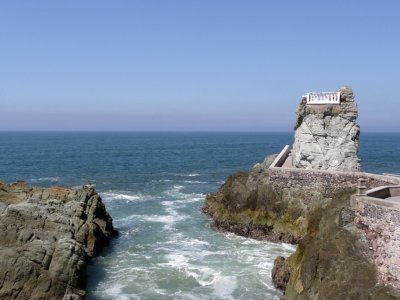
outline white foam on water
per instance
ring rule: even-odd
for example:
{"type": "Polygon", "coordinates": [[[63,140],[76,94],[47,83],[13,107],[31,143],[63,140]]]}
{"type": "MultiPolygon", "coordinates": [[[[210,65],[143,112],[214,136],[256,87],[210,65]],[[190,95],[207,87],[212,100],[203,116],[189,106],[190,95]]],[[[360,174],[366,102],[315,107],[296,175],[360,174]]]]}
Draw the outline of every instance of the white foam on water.
{"type": "Polygon", "coordinates": [[[201,175],[197,173],[192,173],[185,176],[192,177],[196,177],[201,175]]]}
{"type": "Polygon", "coordinates": [[[149,195],[144,195],[140,193],[134,194],[130,194],[119,192],[114,192],[110,191],[108,192],[102,192],[101,195],[105,200],[117,200],[136,201],[143,201],[155,198],[149,195]]]}
{"type": "Polygon", "coordinates": [[[178,222],[182,221],[190,217],[186,215],[178,215],[178,213],[174,214],[166,215],[146,215],[142,216],[143,220],[150,222],[163,223],[165,224],[164,229],[170,230],[172,229],[174,224],[178,222]]]}
{"type": "Polygon", "coordinates": [[[238,285],[236,277],[232,276],[218,276],[213,284],[213,294],[219,299],[234,299],[233,294],[232,296],[233,293],[236,289],[238,285]]]}
{"type": "Polygon", "coordinates": [[[197,283],[201,286],[208,286],[214,283],[216,279],[220,272],[208,267],[204,266],[200,266],[190,263],[191,259],[188,255],[177,253],[170,253],[164,257],[169,261],[166,263],[159,263],[159,266],[164,267],[170,267],[179,271],[185,273],[186,277],[190,277],[196,280],[197,283]]]}
{"type": "Polygon", "coordinates": [[[208,300],[211,298],[206,295],[200,295],[196,293],[184,293],[178,292],[180,293],[175,293],[174,296],[175,296],[174,299],[197,300],[208,300]],[[175,297],[178,296],[179,296],[179,298],[175,297]]]}
{"type": "Polygon", "coordinates": [[[174,185],[171,190],[168,190],[167,193],[170,192],[179,192],[185,187],[182,185],[174,185]]]}
{"type": "Polygon", "coordinates": [[[39,177],[41,178],[37,178],[31,179],[31,182],[39,182],[48,181],[53,182],[57,182],[61,179],[58,177],[39,177]]]}
{"type": "Polygon", "coordinates": [[[203,196],[198,196],[198,194],[190,194],[193,196],[190,196],[186,199],[178,200],[174,201],[179,204],[185,204],[197,202],[205,200],[203,196]]]}
{"type": "Polygon", "coordinates": [[[163,289],[154,289],[154,293],[155,292],[160,295],[165,295],[165,296],[170,294],[168,293],[169,292],[163,289]]]}
{"type": "MultiPolygon", "coordinates": [[[[273,265],[273,261],[265,260],[266,261],[262,261],[255,265],[258,267],[258,268],[266,270],[272,270],[273,265]]],[[[258,257],[258,261],[260,260],[258,257]]]]}
{"type": "Polygon", "coordinates": [[[197,245],[202,245],[209,246],[210,244],[209,242],[203,241],[195,238],[191,238],[191,239],[181,241],[181,244],[184,245],[190,245],[188,246],[197,245]]]}
{"type": "Polygon", "coordinates": [[[104,290],[104,293],[109,296],[110,296],[110,299],[121,300],[126,300],[133,299],[129,297],[129,295],[123,293],[122,290],[125,286],[121,284],[114,284],[114,285],[104,290]]]}
{"type": "Polygon", "coordinates": [[[129,215],[129,216],[117,219],[115,219],[112,221],[116,224],[114,225],[122,226],[120,225],[125,225],[129,223],[133,220],[135,220],[143,218],[143,215],[139,215],[133,214],[131,215],[129,215]]]}
{"type": "MultiPolygon", "coordinates": [[[[98,286],[96,292],[101,299],[197,299],[236,299],[248,294],[255,299],[261,294],[272,300],[277,294],[270,279],[273,260],[277,254],[285,256],[294,251],[295,246],[283,244],[271,244],[265,241],[254,240],[232,234],[213,233],[205,234],[206,227],[202,221],[196,222],[192,218],[189,223],[194,228],[186,228],[184,221],[192,217],[191,209],[198,209],[198,204],[192,204],[204,200],[205,196],[199,193],[190,193],[191,188],[198,187],[190,184],[203,183],[199,181],[182,178],[164,186],[165,190],[153,196],[123,191],[107,191],[110,200],[125,200],[133,215],[113,219],[117,226],[123,225],[121,244],[129,242],[129,247],[121,251],[117,250],[115,262],[106,267],[109,278],[105,285],[109,291],[103,294],[104,286],[98,286]],[[140,228],[150,228],[154,226],[160,227],[156,238],[140,236],[140,228]],[[166,287],[167,282],[177,283],[166,287]],[[157,201],[139,202],[145,200],[156,200],[157,201]],[[139,232],[129,229],[139,228],[139,232]],[[136,295],[128,295],[129,291],[136,295]],[[135,205],[141,209],[135,210],[135,205]],[[158,222],[162,225],[153,225],[158,222]]],[[[116,209],[122,209],[117,204],[116,209]]]]}
{"type": "Polygon", "coordinates": [[[170,214],[168,215],[176,219],[176,221],[181,221],[188,218],[189,216],[184,215],[176,210],[177,209],[176,202],[177,201],[162,201],[161,203],[164,207],[165,205],[165,211],[170,214]]]}
{"type": "Polygon", "coordinates": [[[279,245],[285,249],[283,250],[289,251],[291,253],[295,251],[297,247],[298,246],[290,244],[282,243],[279,245]]]}
{"type": "MultiPolygon", "coordinates": [[[[133,221],[142,222],[162,223],[165,224],[163,228],[167,230],[171,230],[175,224],[189,218],[189,216],[184,214],[180,214],[171,208],[172,209],[167,209],[168,215],[141,215],[133,214],[135,215],[130,215],[126,217],[114,220],[116,227],[125,226],[130,226],[133,221]]],[[[138,232],[134,230],[125,232],[127,236],[134,235],[138,232]]]]}
{"type": "Polygon", "coordinates": [[[158,265],[164,268],[167,267],[172,268],[184,273],[186,277],[195,279],[200,286],[208,286],[214,283],[215,277],[221,273],[204,263],[204,257],[215,254],[213,252],[208,250],[210,245],[209,242],[194,238],[188,237],[179,232],[170,235],[168,241],[161,243],[160,241],[161,248],[158,248],[159,251],[166,252],[165,256],[166,262],[159,263],[158,265]]]}
{"type": "Polygon", "coordinates": [[[165,265],[170,266],[174,268],[178,268],[186,267],[188,264],[189,258],[185,256],[182,254],[174,253],[170,253],[172,254],[168,254],[165,256],[168,261],[168,263],[164,263],[160,265],[165,265]]]}
{"type": "Polygon", "coordinates": [[[192,173],[184,174],[178,173],[173,175],[176,175],[174,176],[187,177],[196,177],[201,175],[198,173],[192,173]]]}
{"type": "Polygon", "coordinates": [[[157,180],[151,180],[151,182],[171,182],[174,180],[168,179],[161,179],[157,180]]]}
{"type": "Polygon", "coordinates": [[[184,195],[178,198],[182,198],[181,199],[166,201],[165,202],[173,203],[171,204],[167,204],[161,203],[164,205],[176,206],[176,204],[187,204],[202,201],[206,198],[200,194],[196,194],[192,193],[194,194],[181,194],[184,195]]]}
{"type": "MultiPolygon", "coordinates": [[[[122,238],[129,238],[129,239],[138,234],[139,230],[138,228],[134,228],[128,227],[129,228],[124,228],[124,230],[119,230],[119,237],[122,238]]],[[[119,222],[114,222],[114,224],[115,226],[126,225],[130,223],[129,221],[123,221],[119,220],[119,222]]]]}
{"type": "Polygon", "coordinates": [[[170,207],[174,207],[175,205],[175,201],[168,200],[168,201],[166,200],[164,201],[163,201],[160,203],[164,206],[170,207]]]}
{"type": "Polygon", "coordinates": [[[156,222],[168,224],[172,224],[178,221],[179,221],[183,220],[187,218],[187,216],[177,216],[179,217],[172,215],[147,215],[143,216],[143,218],[144,220],[152,222],[156,222]]]}
{"type": "Polygon", "coordinates": [[[194,278],[199,285],[204,287],[205,286],[209,286],[215,283],[215,282],[217,278],[220,274],[221,273],[213,269],[206,267],[200,267],[190,266],[184,270],[186,275],[186,276],[194,278]]]}
{"type": "Polygon", "coordinates": [[[264,244],[268,243],[269,242],[263,241],[252,239],[250,239],[246,238],[243,242],[242,244],[245,245],[249,245],[264,244]]]}
{"type": "Polygon", "coordinates": [[[195,184],[204,184],[209,182],[200,181],[186,180],[185,179],[184,183],[195,184]]]}
{"type": "Polygon", "coordinates": [[[193,261],[202,263],[202,259],[207,256],[211,255],[215,255],[215,251],[210,251],[209,248],[211,246],[209,242],[202,240],[194,238],[186,237],[181,232],[177,232],[170,235],[168,240],[161,243],[162,246],[157,249],[169,252],[183,254],[190,258],[193,261]]]}
{"type": "Polygon", "coordinates": [[[172,176],[183,177],[197,177],[201,175],[202,174],[196,173],[176,173],[171,175],[174,175],[172,176]]]}
{"type": "MultiPolygon", "coordinates": [[[[185,193],[181,190],[185,187],[181,185],[174,185],[173,187],[165,191],[164,193],[168,196],[175,199],[168,202],[183,203],[190,203],[199,201],[204,200],[205,196],[199,193],[185,193]]],[[[169,201],[164,201],[167,202],[169,201]]]]}
{"type": "Polygon", "coordinates": [[[263,285],[265,286],[270,290],[276,289],[275,288],[272,283],[272,281],[269,283],[262,280],[260,279],[262,278],[259,278],[259,282],[263,285]]]}

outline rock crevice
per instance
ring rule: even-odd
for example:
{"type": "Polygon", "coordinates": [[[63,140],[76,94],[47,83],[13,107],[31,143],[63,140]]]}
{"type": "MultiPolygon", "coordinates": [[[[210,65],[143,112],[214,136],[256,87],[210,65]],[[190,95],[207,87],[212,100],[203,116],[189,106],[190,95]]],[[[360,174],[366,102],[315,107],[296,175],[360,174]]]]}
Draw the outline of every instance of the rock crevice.
{"type": "Polygon", "coordinates": [[[92,188],[72,189],[60,187],[44,188],[31,188],[24,182],[20,181],[10,185],[0,181],[0,299],[81,299],[85,296],[86,274],[86,266],[90,257],[99,253],[103,246],[107,245],[110,239],[117,234],[112,225],[112,219],[107,212],[101,198],[92,188]]]}
{"type": "Polygon", "coordinates": [[[359,128],[357,124],[358,110],[352,91],[349,87],[343,87],[339,89],[341,95],[340,100],[340,104],[307,104],[305,98],[302,99],[296,113],[295,130],[295,141],[292,152],[294,166],[298,168],[349,171],[360,171],[360,163],[357,154],[358,150],[359,128]]]}

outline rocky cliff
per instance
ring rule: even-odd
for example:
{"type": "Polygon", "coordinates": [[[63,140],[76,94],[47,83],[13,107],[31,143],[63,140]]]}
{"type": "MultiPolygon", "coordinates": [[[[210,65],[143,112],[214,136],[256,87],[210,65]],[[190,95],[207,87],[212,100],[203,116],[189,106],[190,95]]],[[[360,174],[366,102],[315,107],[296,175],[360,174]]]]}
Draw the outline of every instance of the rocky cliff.
{"type": "Polygon", "coordinates": [[[387,235],[397,233],[397,214],[392,216],[385,212],[363,213],[363,217],[374,217],[384,215],[389,222],[378,222],[389,226],[388,230],[365,225],[371,223],[368,218],[363,222],[364,226],[360,226],[359,217],[350,204],[351,195],[355,193],[361,177],[369,188],[400,184],[400,178],[395,176],[386,176],[359,172],[360,164],[357,156],[359,128],[356,122],[358,113],[352,90],[344,86],[340,91],[340,104],[308,104],[304,97],[297,110],[294,147],[288,157],[284,157],[284,151],[276,161],[285,160],[270,167],[276,156],[267,157],[264,162],[256,165],[248,172],[239,172],[230,176],[217,192],[207,195],[203,210],[213,218],[213,224],[215,228],[254,238],[288,242],[298,244],[297,250],[289,258],[277,257],[272,273],[273,281],[276,287],[285,291],[284,299],[400,299],[400,289],[396,288],[399,281],[386,275],[392,270],[390,263],[398,264],[397,255],[386,256],[398,250],[397,234],[392,240],[387,235]]]}
{"type": "Polygon", "coordinates": [[[400,183],[400,178],[363,173],[297,169],[293,168],[268,168],[274,157],[269,157],[261,164],[257,164],[248,172],[241,172],[231,175],[216,193],[208,194],[202,211],[212,216],[214,228],[225,231],[231,231],[244,236],[275,241],[283,241],[298,244],[296,252],[287,259],[279,258],[273,271],[273,278],[276,286],[285,290],[285,299],[400,299],[400,291],[388,286],[380,284],[377,277],[377,269],[364,231],[357,228],[354,222],[354,213],[350,208],[350,196],[355,193],[359,176],[365,178],[369,187],[400,183]]]}
{"type": "Polygon", "coordinates": [[[361,168],[357,154],[358,148],[359,128],[356,123],[358,112],[352,90],[348,87],[343,87],[339,89],[340,93],[340,104],[306,104],[306,98],[303,98],[296,112],[295,133],[295,141],[292,152],[294,166],[298,168],[351,171],[357,171],[361,168]]]}
{"type": "Polygon", "coordinates": [[[44,188],[31,188],[24,181],[9,185],[0,181],[0,299],[81,299],[85,296],[86,266],[90,257],[97,254],[116,232],[113,228],[112,221],[100,197],[92,188],[88,187],[79,190],[60,187],[44,188]]]}

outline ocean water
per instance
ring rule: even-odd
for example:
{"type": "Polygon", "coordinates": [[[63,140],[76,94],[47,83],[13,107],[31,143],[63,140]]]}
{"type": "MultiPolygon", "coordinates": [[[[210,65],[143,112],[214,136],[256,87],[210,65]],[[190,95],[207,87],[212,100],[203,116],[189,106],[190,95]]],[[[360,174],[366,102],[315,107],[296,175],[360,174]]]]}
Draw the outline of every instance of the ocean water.
{"type": "MultiPolygon", "coordinates": [[[[200,212],[206,192],[216,191],[228,175],[239,170],[246,170],[269,154],[279,152],[284,145],[293,143],[293,133],[67,133],[45,132],[1,132],[0,137],[0,178],[8,182],[23,179],[36,186],[58,185],[79,187],[87,183],[95,184],[109,211],[120,234],[102,254],[92,261],[88,270],[88,299],[279,299],[280,292],[273,288],[270,276],[274,258],[278,255],[288,256],[296,249],[290,245],[257,241],[233,235],[216,232],[210,228],[211,220],[200,212]]],[[[363,169],[370,172],[400,174],[400,134],[361,134],[360,153],[363,169]]]]}

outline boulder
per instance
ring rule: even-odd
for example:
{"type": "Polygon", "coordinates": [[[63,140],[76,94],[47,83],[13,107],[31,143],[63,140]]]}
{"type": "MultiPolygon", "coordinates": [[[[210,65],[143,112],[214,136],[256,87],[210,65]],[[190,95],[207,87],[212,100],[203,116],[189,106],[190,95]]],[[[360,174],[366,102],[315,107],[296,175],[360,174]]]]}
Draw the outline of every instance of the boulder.
{"type": "Polygon", "coordinates": [[[286,260],[283,256],[279,256],[275,259],[272,271],[272,281],[275,287],[281,290],[285,290],[290,277],[290,270],[287,264],[286,265],[286,260]]]}
{"type": "Polygon", "coordinates": [[[112,224],[112,219],[107,212],[101,198],[92,188],[72,189],[60,187],[42,188],[31,188],[24,182],[20,181],[10,185],[0,181],[0,299],[83,299],[85,294],[86,276],[86,267],[90,258],[98,253],[116,233],[112,224]]]}

